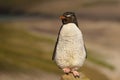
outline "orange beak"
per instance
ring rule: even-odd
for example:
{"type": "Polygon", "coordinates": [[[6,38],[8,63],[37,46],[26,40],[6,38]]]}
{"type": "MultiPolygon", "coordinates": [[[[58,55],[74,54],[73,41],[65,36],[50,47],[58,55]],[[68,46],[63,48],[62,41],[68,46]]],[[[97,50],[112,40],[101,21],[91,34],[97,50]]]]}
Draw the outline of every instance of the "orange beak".
{"type": "Polygon", "coordinates": [[[65,16],[60,16],[61,21],[62,20],[66,18],[65,16]]]}

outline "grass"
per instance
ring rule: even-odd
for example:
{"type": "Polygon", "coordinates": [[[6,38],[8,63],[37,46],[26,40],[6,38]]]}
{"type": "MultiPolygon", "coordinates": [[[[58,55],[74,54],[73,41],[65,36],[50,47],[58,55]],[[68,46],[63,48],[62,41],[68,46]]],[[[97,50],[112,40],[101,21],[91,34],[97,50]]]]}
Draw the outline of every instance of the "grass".
{"type": "Polygon", "coordinates": [[[103,58],[101,58],[101,56],[99,58],[98,55],[96,56],[94,54],[96,53],[90,50],[88,50],[88,58],[87,58],[88,60],[91,61],[92,63],[102,66],[111,70],[114,70],[116,68],[112,65],[104,61],[104,59],[103,58]],[[100,58],[101,58],[101,59],[100,58]]]}
{"type": "MultiPolygon", "coordinates": [[[[55,40],[55,38],[53,38],[47,35],[44,35],[40,34],[39,36],[31,34],[31,33],[21,28],[15,27],[12,26],[14,25],[6,24],[0,24],[0,71],[15,72],[21,71],[22,72],[26,71],[39,70],[47,71],[48,72],[61,73],[61,72],[55,64],[51,59],[54,46],[55,40]]],[[[87,66],[86,66],[82,68],[83,72],[89,77],[93,80],[108,80],[107,77],[102,74],[93,68],[91,68],[87,66]],[[101,79],[100,77],[101,75],[101,79]]],[[[95,63],[102,65],[105,63],[101,60],[99,61],[91,55],[92,56],[88,56],[88,60],[95,63]]],[[[106,62],[105,64],[107,64],[106,62]]]]}
{"type": "Polygon", "coordinates": [[[23,30],[19,29],[14,29],[14,28],[10,26],[8,27],[1,25],[0,28],[0,64],[1,68],[0,69],[3,70],[9,70],[13,69],[12,70],[17,68],[26,69],[33,68],[34,70],[34,67],[39,68],[45,68],[45,64],[47,63],[47,65],[51,65],[52,62],[49,61],[52,61],[48,59],[51,59],[52,48],[51,45],[53,44],[54,40],[47,37],[39,36],[41,37],[35,36],[33,35],[28,33],[23,30]],[[37,44],[39,44],[46,45],[47,43],[47,50],[44,50],[43,46],[37,44]],[[45,56],[46,55],[48,56],[45,56]]]}
{"type": "Polygon", "coordinates": [[[85,66],[82,67],[82,72],[91,80],[109,80],[105,75],[101,74],[98,70],[91,67],[85,66]]]}

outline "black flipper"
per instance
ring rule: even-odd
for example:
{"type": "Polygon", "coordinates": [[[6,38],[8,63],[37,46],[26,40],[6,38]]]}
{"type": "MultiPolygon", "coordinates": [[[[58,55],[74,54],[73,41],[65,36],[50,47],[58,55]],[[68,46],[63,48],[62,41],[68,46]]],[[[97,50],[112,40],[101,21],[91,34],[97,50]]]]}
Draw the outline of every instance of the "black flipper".
{"type": "Polygon", "coordinates": [[[88,54],[86,46],[84,45],[85,50],[86,54],[86,59],[87,57],[87,52],[88,54]]]}
{"type": "MultiPolygon", "coordinates": [[[[86,54],[86,59],[87,57],[87,52],[88,54],[87,49],[84,43],[84,46],[86,54]]],[[[77,27],[80,29],[78,25],[77,23],[77,27]]]]}
{"type": "Polygon", "coordinates": [[[63,26],[61,26],[58,34],[57,41],[56,41],[53,53],[52,60],[54,60],[56,54],[56,50],[59,39],[60,32],[63,26]]]}

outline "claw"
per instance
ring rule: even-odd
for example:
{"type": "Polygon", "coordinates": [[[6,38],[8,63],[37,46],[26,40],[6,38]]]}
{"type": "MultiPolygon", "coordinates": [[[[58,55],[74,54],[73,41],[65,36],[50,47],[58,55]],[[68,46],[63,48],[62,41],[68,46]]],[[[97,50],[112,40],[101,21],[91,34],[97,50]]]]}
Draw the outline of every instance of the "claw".
{"type": "Polygon", "coordinates": [[[79,72],[75,71],[72,71],[74,77],[78,77],[79,79],[80,75],[79,72]]]}
{"type": "Polygon", "coordinates": [[[66,74],[70,73],[70,68],[63,68],[64,73],[66,73],[66,74]]]}

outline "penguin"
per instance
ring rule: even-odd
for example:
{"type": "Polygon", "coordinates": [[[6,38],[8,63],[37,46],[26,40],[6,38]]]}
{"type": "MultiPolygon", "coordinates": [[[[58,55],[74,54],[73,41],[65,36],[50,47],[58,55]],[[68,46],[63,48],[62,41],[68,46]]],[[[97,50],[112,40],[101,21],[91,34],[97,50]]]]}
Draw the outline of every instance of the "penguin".
{"type": "Polygon", "coordinates": [[[80,75],[78,71],[79,68],[83,66],[84,63],[87,56],[86,51],[85,45],[83,40],[83,36],[81,31],[79,27],[78,26],[77,20],[74,12],[66,12],[61,16],[60,17],[61,21],[62,19],[62,24],[63,24],[60,28],[57,39],[54,50],[52,58],[53,61],[55,61],[59,68],[63,70],[63,72],[67,74],[72,73],[74,77],[79,77],[80,75]]]}

